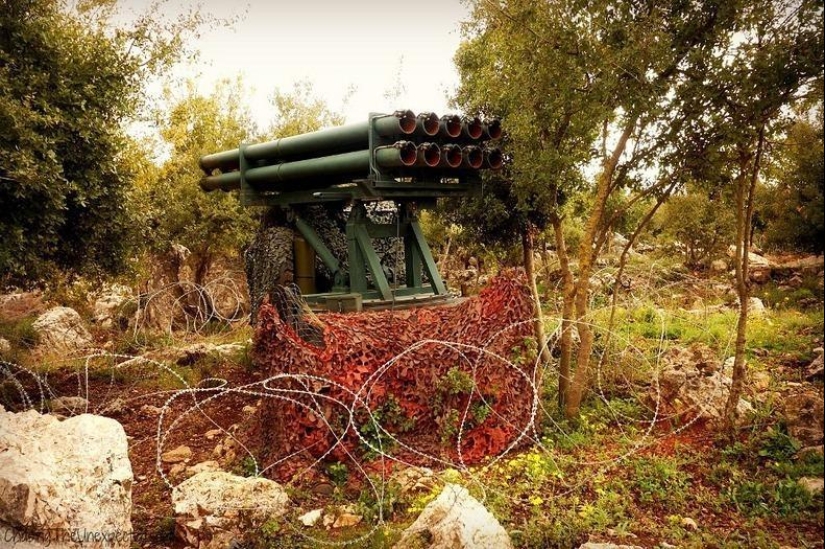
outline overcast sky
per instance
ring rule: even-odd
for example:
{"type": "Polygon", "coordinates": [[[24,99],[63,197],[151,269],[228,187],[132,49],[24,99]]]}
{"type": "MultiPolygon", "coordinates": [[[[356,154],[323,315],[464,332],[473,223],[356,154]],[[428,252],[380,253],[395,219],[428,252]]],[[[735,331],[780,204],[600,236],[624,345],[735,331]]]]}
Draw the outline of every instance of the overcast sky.
{"type": "MultiPolygon", "coordinates": [[[[447,111],[448,97],[458,83],[452,59],[460,40],[459,22],[466,17],[467,10],[460,0],[383,0],[291,0],[287,2],[258,0],[233,2],[225,0],[200,0],[204,11],[223,18],[246,13],[232,29],[216,29],[205,33],[196,44],[201,53],[198,71],[187,69],[197,80],[200,91],[207,94],[216,80],[241,74],[251,92],[250,108],[261,126],[272,119],[268,98],[277,87],[288,91],[297,80],[310,80],[318,96],[324,99],[332,110],[344,113],[348,122],[364,120],[370,111],[385,112],[402,107],[417,111],[432,110],[440,114],[447,111]],[[347,104],[342,104],[350,88],[354,89],[347,104]]],[[[145,11],[151,0],[123,0],[124,13],[145,11]]],[[[170,0],[169,9],[182,9],[192,4],[187,0],[170,0]]]]}

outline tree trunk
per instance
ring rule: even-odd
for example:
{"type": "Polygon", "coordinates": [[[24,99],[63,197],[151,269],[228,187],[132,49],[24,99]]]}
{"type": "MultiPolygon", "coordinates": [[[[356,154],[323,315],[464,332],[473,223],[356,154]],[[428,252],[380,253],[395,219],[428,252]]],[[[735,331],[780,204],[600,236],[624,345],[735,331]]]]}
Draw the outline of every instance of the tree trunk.
{"type": "Polygon", "coordinates": [[[725,409],[725,429],[732,433],[736,423],[738,406],[747,377],[747,367],[745,359],[749,302],[750,296],[749,273],[749,243],[751,239],[754,193],[760,170],[765,136],[764,126],[759,128],[756,153],[753,158],[753,165],[748,178],[748,159],[743,159],[740,163],[740,175],[736,182],[736,216],[737,238],[736,245],[735,268],[737,293],[740,305],[737,327],[731,388],[725,409]]]}
{"type": "Polygon", "coordinates": [[[537,369],[537,375],[535,381],[537,386],[541,386],[542,381],[542,377],[541,373],[552,363],[552,357],[549,350],[545,333],[540,299],[537,287],[534,260],[534,241],[533,232],[531,227],[526,227],[522,232],[523,262],[534,304],[534,317],[533,321],[535,338],[536,338],[540,355],[540,362],[543,368],[537,369]]]}
{"type": "Polygon", "coordinates": [[[560,340],[559,379],[558,401],[560,409],[564,409],[566,402],[570,378],[573,349],[573,326],[572,321],[574,312],[575,284],[562,228],[561,218],[553,215],[551,221],[554,231],[557,252],[562,273],[562,279],[563,297],[560,340]]]}
{"type": "Polygon", "coordinates": [[[593,330],[587,319],[589,308],[589,281],[594,263],[599,251],[600,232],[603,232],[609,228],[603,226],[607,202],[613,189],[613,180],[619,161],[636,126],[636,118],[631,118],[626,125],[609,159],[606,160],[603,172],[599,177],[594,204],[589,217],[578,253],[579,265],[578,280],[576,284],[575,307],[575,316],[576,328],[581,340],[576,357],[576,367],[569,388],[564,410],[566,418],[572,418],[578,416],[583,395],[588,383],[591,356],[594,340],[593,330]]]}

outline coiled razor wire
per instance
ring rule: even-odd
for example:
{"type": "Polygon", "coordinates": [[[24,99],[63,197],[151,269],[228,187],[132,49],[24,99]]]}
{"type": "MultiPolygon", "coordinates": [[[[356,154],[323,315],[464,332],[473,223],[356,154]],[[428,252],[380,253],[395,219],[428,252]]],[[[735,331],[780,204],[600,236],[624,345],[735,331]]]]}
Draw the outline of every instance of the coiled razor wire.
{"type": "MultiPolygon", "coordinates": [[[[90,391],[90,371],[98,378],[109,363],[112,393],[118,387],[117,374],[126,370],[140,368],[171,376],[179,384],[178,388],[143,393],[120,404],[159,395],[165,397],[157,419],[155,465],[158,474],[169,489],[175,486],[163,468],[162,455],[172,433],[187,428],[188,420],[195,415],[205,418],[208,424],[234,443],[254,466],[254,475],[262,475],[300,455],[308,455],[305,447],[294,450],[263,465],[242,440],[210,412],[211,405],[219,406],[222,399],[232,396],[256,402],[262,399],[274,399],[296,405],[315,415],[332,435],[334,444],[290,480],[288,485],[299,483],[303,476],[324,465],[324,459],[340,447],[357,473],[365,480],[375,499],[378,516],[371,529],[356,539],[337,541],[317,539],[297,528],[298,534],[315,543],[336,546],[358,546],[387,524],[384,505],[389,480],[385,474],[384,462],[393,462],[409,468],[417,465],[396,455],[399,449],[428,462],[459,471],[481,494],[482,503],[488,499],[490,487],[484,484],[483,471],[510,457],[528,441],[535,452],[543,452],[551,461],[591,467],[609,468],[666,438],[690,429],[701,417],[702,410],[698,404],[677,414],[666,415],[663,411],[658,375],[666,345],[667,318],[661,313],[657,354],[652,364],[643,351],[617,333],[610,335],[638,357],[639,367],[652,374],[651,383],[645,394],[653,393],[652,403],[641,402],[651,414],[646,418],[634,418],[613,407],[603,384],[604,361],[601,356],[595,365],[596,383],[589,390],[608,409],[624,436],[623,422],[643,427],[641,434],[631,446],[612,457],[599,460],[580,460],[575,457],[553,453],[540,434],[540,420],[547,420],[560,438],[570,436],[544,405],[538,381],[555,372],[551,364],[543,371],[538,356],[530,365],[520,365],[490,351],[491,344],[504,333],[531,319],[508,326],[478,346],[444,340],[428,339],[415,343],[377,368],[356,391],[329,379],[306,374],[279,374],[257,381],[234,386],[226,379],[211,376],[193,386],[174,369],[159,361],[146,357],[100,351],[64,361],[64,365],[82,363],[76,370],[77,395],[86,399],[86,409],[74,413],[96,412],[105,414],[112,401],[105,400],[93,406],[90,391]],[[451,350],[470,365],[474,394],[484,398],[475,378],[475,361],[467,355],[484,356],[514,370],[529,385],[530,414],[520,426],[507,421],[517,434],[503,452],[488,458],[479,473],[463,461],[462,440],[470,411],[470,398],[462,411],[456,441],[457,461],[430,454],[393,435],[381,422],[381,417],[369,407],[372,387],[407,354],[426,346],[442,346],[451,350]],[[367,472],[360,459],[349,451],[343,441],[346,432],[353,432],[382,466],[380,478],[367,472]],[[322,411],[322,403],[334,404],[345,421],[343,425],[330,422],[322,411]],[[380,431],[377,441],[363,432],[355,418],[363,413],[370,419],[367,423],[380,431]],[[334,386],[351,398],[350,404],[334,398],[314,388],[334,386]],[[671,419],[691,418],[673,429],[671,419]],[[184,403],[182,411],[175,408],[175,403],[184,403]]],[[[46,411],[48,400],[58,396],[50,384],[47,375],[0,359],[0,381],[16,393],[16,409],[46,411]]],[[[230,323],[242,320],[219,315],[211,306],[211,314],[192,319],[185,329],[196,334],[211,318],[230,323]]],[[[199,302],[208,303],[210,286],[192,286],[174,302],[183,310],[183,300],[193,294],[199,302]]],[[[283,296],[285,308],[294,307],[304,313],[302,322],[311,326],[315,321],[305,316],[308,310],[303,304],[289,302],[299,298],[287,291],[283,296]]],[[[174,289],[170,285],[150,294],[146,304],[174,289]]],[[[549,318],[550,332],[561,333],[561,318],[549,318]]],[[[586,481],[566,484],[566,490],[555,494],[561,496],[572,493],[586,481]]],[[[302,328],[295,315],[289,322],[296,328],[302,328]]],[[[550,339],[543,344],[553,351],[555,340],[550,339]]],[[[236,287],[238,303],[242,302],[241,289],[236,287]]],[[[135,325],[134,330],[145,329],[143,325],[135,325]]]]}

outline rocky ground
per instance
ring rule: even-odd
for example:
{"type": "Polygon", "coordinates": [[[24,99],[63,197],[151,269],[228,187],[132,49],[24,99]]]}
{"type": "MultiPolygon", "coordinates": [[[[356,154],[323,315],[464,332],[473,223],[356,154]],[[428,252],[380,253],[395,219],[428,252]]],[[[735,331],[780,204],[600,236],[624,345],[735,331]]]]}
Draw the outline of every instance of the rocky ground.
{"type": "MultiPolygon", "coordinates": [[[[259,385],[263,375],[250,361],[251,330],[241,322],[187,317],[185,307],[164,311],[157,296],[156,324],[142,318],[127,288],[113,287],[83,303],[23,293],[0,296],[0,405],[0,519],[1,533],[85,527],[91,530],[124,530],[129,520],[136,536],[118,547],[321,547],[350,539],[353,547],[644,547],[822,547],[823,422],[822,347],[823,316],[821,259],[811,265],[795,260],[767,263],[767,276],[756,274],[754,295],[758,300],[749,334],[749,382],[739,431],[732,437],[720,433],[717,422],[729,382],[730,335],[736,308],[725,269],[699,277],[668,264],[641,262],[630,270],[614,339],[579,422],[563,422],[554,410],[552,389],[545,394],[537,414],[534,441],[467,468],[445,453],[445,463],[427,469],[395,463],[376,454],[366,461],[324,460],[277,483],[269,479],[250,439],[263,399],[259,385]],[[39,462],[22,457],[40,454],[39,462]]],[[[593,281],[595,303],[608,292],[613,271],[608,263],[593,281]]],[[[551,259],[543,258],[542,291],[554,296],[551,259]]],[[[390,457],[400,453],[392,440],[376,436],[390,457]]],[[[486,275],[476,270],[453,280],[476,280],[486,275]]],[[[552,298],[545,305],[550,324],[556,307],[552,298]]]]}

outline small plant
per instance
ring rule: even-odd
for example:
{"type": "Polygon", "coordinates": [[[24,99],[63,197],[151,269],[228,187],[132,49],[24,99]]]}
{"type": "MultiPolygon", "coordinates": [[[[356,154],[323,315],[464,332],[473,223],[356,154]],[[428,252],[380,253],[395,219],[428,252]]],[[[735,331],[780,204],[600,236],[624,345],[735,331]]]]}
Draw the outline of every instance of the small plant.
{"type": "Polygon", "coordinates": [[[437,391],[446,395],[456,395],[472,393],[475,387],[474,381],[470,375],[456,367],[451,368],[437,384],[437,391]]]}
{"type": "Polygon", "coordinates": [[[0,321],[0,337],[8,340],[12,345],[30,349],[36,346],[39,342],[39,336],[33,325],[36,319],[35,317],[26,317],[13,322],[0,321]]]}
{"type": "Polygon", "coordinates": [[[259,475],[258,465],[255,459],[251,456],[247,455],[238,464],[235,468],[235,472],[240,476],[247,477],[255,477],[259,475]]]}
{"type": "Polygon", "coordinates": [[[344,486],[348,480],[349,476],[349,471],[347,465],[341,462],[338,462],[327,465],[326,469],[327,475],[332,483],[337,487],[340,488],[344,486]]]}
{"type": "Polygon", "coordinates": [[[785,461],[792,458],[797,452],[800,449],[801,445],[787,433],[787,429],[785,425],[780,423],[777,426],[769,428],[762,441],[761,447],[758,453],[760,457],[778,461],[785,461]]]}
{"type": "Polygon", "coordinates": [[[633,467],[635,474],[635,481],[639,498],[642,503],[663,502],[677,506],[686,500],[689,476],[679,469],[677,463],[668,459],[644,458],[634,462],[633,467]]]}
{"type": "Polygon", "coordinates": [[[382,451],[386,451],[394,446],[395,442],[389,428],[394,427],[397,432],[404,433],[411,431],[415,426],[415,419],[406,416],[398,401],[393,395],[389,394],[385,402],[370,413],[368,417],[358,429],[365,449],[365,458],[372,459],[382,451]]]}
{"type": "Polygon", "coordinates": [[[436,418],[436,422],[439,424],[439,430],[441,443],[446,446],[454,441],[459,431],[460,418],[458,410],[451,408],[444,414],[436,418]]]}
{"type": "Polygon", "coordinates": [[[163,516],[158,522],[155,531],[155,535],[158,541],[169,542],[173,542],[175,539],[175,530],[176,522],[174,516],[163,516]]]}
{"type": "Polygon", "coordinates": [[[385,483],[379,478],[373,478],[372,486],[379,487],[376,494],[376,490],[369,486],[360,491],[358,501],[359,509],[365,520],[372,523],[381,520],[385,521],[391,519],[401,506],[401,492],[399,484],[394,482],[385,483]]]}

